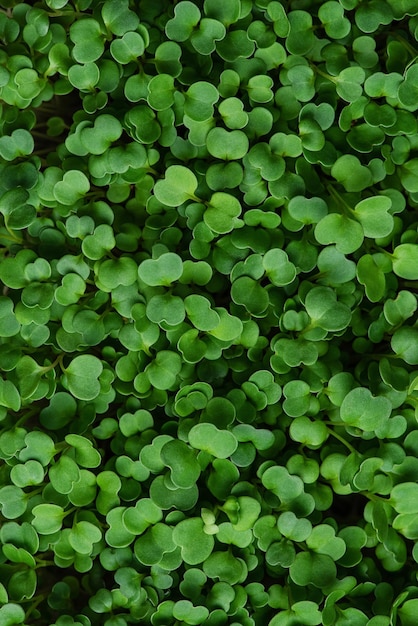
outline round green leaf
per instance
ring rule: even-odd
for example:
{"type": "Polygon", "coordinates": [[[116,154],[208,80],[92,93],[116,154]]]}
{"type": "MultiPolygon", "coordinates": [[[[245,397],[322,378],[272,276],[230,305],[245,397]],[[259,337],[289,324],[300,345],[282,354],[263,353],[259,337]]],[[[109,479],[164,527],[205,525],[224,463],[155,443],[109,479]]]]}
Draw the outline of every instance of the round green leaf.
{"type": "Polygon", "coordinates": [[[86,63],[93,62],[100,58],[104,50],[105,37],[101,30],[100,24],[93,18],[86,17],[85,19],[75,21],[71,24],[69,32],[71,41],[75,44],[72,53],[75,59],[79,63],[86,63]]]}
{"type": "Polygon", "coordinates": [[[363,92],[363,83],[366,77],[365,71],[359,66],[354,66],[343,69],[335,80],[337,93],[342,99],[348,102],[353,102],[360,98],[363,92]]]}
{"type": "Polygon", "coordinates": [[[123,523],[129,532],[139,535],[143,533],[150,526],[162,520],[162,511],[151,499],[143,498],[136,503],[135,507],[130,507],[126,509],[123,515],[123,523]]]}
{"type": "Polygon", "coordinates": [[[230,232],[238,222],[238,216],[242,213],[242,208],[239,200],[230,194],[219,192],[215,192],[211,197],[203,216],[205,224],[214,232],[218,234],[222,234],[230,232]]]}
{"type": "Polygon", "coordinates": [[[0,488],[0,503],[2,515],[6,518],[11,519],[15,519],[21,516],[26,511],[27,505],[27,496],[21,487],[11,485],[7,485],[0,488]]]}
{"type": "Polygon", "coordinates": [[[5,135],[0,138],[0,156],[7,161],[12,161],[16,158],[31,154],[34,148],[34,141],[32,136],[29,131],[20,128],[12,131],[11,135],[5,135]]]}
{"type": "Polygon", "coordinates": [[[360,201],[355,207],[355,215],[362,225],[365,237],[378,238],[385,237],[392,232],[394,223],[392,215],[387,213],[393,204],[389,197],[381,196],[374,196],[360,201]]]}
{"type": "Polygon", "coordinates": [[[342,184],[346,191],[353,192],[362,191],[372,183],[372,176],[370,170],[361,164],[359,160],[355,155],[345,154],[337,159],[331,169],[331,174],[338,182],[342,184]]]}
{"type": "Polygon", "coordinates": [[[220,318],[218,313],[211,308],[211,304],[207,298],[202,295],[192,294],[186,297],[184,301],[185,309],[188,317],[197,330],[206,331],[210,331],[216,328],[220,323],[220,318]]]}
{"type": "Polygon", "coordinates": [[[403,603],[402,605],[398,610],[398,614],[400,618],[402,626],[413,626],[414,622],[416,618],[416,612],[418,609],[418,599],[414,598],[415,599],[410,599],[403,603]]]}
{"type": "Polygon", "coordinates": [[[289,503],[303,493],[303,481],[297,476],[291,475],[285,467],[279,466],[272,466],[265,471],[262,476],[262,482],[265,487],[271,491],[285,504],[289,503]]]}
{"type": "Polygon", "coordinates": [[[146,370],[146,374],[151,384],[157,389],[163,390],[171,388],[176,383],[177,377],[182,367],[181,357],[177,353],[167,350],[159,351],[154,361],[147,366],[146,370]]]}
{"type": "Polygon", "coordinates": [[[240,0],[232,0],[227,4],[219,0],[205,0],[204,5],[204,9],[205,15],[218,21],[228,27],[239,19],[240,15],[241,5],[240,0]]]}
{"type": "Polygon", "coordinates": [[[391,339],[391,346],[396,355],[403,359],[407,363],[413,365],[418,365],[418,329],[413,327],[405,326],[396,330],[391,339]]]}
{"type": "Polygon", "coordinates": [[[217,20],[209,18],[201,18],[198,28],[194,28],[191,36],[190,41],[194,49],[201,55],[209,55],[216,50],[216,43],[224,38],[226,33],[225,26],[217,20]]]}
{"type": "Polygon", "coordinates": [[[68,79],[72,85],[81,91],[86,91],[88,92],[93,91],[98,82],[99,82],[100,74],[98,66],[95,63],[91,62],[83,65],[72,65],[68,71],[68,79]]]}
{"type": "Polygon", "coordinates": [[[398,97],[401,104],[411,111],[415,111],[418,109],[417,98],[418,93],[417,88],[418,70],[418,66],[414,64],[408,68],[401,83],[400,83],[398,91],[398,97]]]}
{"type": "Polygon", "coordinates": [[[188,435],[190,445],[194,448],[205,451],[217,458],[221,459],[225,459],[233,454],[237,448],[238,443],[232,432],[224,430],[219,430],[214,424],[208,423],[202,423],[194,425],[188,435]]]}
{"type": "Polygon", "coordinates": [[[148,89],[149,93],[147,99],[148,103],[154,110],[161,111],[168,109],[174,104],[174,78],[168,74],[160,74],[153,77],[148,84],[148,89]]]}
{"type": "Polygon", "coordinates": [[[98,155],[105,153],[113,142],[119,139],[123,131],[122,125],[116,117],[108,114],[103,114],[96,117],[93,127],[86,126],[81,129],[80,134],[80,140],[86,151],[91,154],[98,155]]]}
{"type": "Polygon", "coordinates": [[[189,565],[196,565],[206,560],[212,552],[215,543],[213,536],[205,533],[203,519],[196,517],[192,517],[179,522],[174,528],[173,533],[173,539],[176,545],[180,547],[183,560],[189,565]]]}
{"type": "Polygon", "coordinates": [[[148,259],[142,262],[138,268],[138,274],[140,279],[146,284],[150,286],[168,286],[179,279],[183,272],[183,264],[181,259],[176,253],[166,252],[156,259],[148,259]]]}
{"type": "Polygon", "coordinates": [[[233,282],[231,290],[231,296],[234,302],[244,306],[248,312],[257,317],[262,315],[267,309],[270,302],[268,294],[257,281],[247,276],[242,276],[233,282]]]}
{"type": "Polygon", "coordinates": [[[157,523],[150,528],[136,540],[134,547],[135,554],[138,560],[145,565],[158,565],[166,553],[172,552],[176,549],[176,544],[173,539],[173,531],[171,527],[162,523],[157,523]]]}
{"type": "Polygon", "coordinates": [[[121,38],[113,40],[110,45],[110,52],[113,58],[119,63],[123,65],[127,64],[141,57],[145,50],[145,42],[138,32],[127,31],[121,38]]]}
{"type": "Polygon", "coordinates": [[[87,521],[79,521],[74,523],[70,531],[68,538],[69,543],[71,546],[77,553],[89,555],[93,549],[93,544],[99,542],[102,537],[102,532],[97,526],[87,521]]]}
{"type": "Polygon", "coordinates": [[[249,148],[249,142],[245,133],[240,130],[234,130],[228,131],[220,127],[216,127],[209,131],[206,141],[207,148],[210,154],[215,157],[227,161],[241,159],[245,156],[249,148]]]}
{"type": "Polygon", "coordinates": [[[343,303],[337,302],[335,293],[330,287],[315,287],[308,292],[305,301],[305,307],[314,325],[329,331],[338,331],[347,327],[351,318],[351,310],[343,303]]]}
{"type": "Polygon", "coordinates": [[[154,193],[158,201],[168,206],[177,207],[185,202],[189,199],[198,199],[194,195],[198,184],[196,177],[192,171],[185,167],[180,165],[172,165],[167,168],[164,179],[156,182],[154,189],[154,193]]]}
{"type": "Polygon", "coordinates": [[[70,392],[77,398],[81,400],[92,400],[98,396],[100,392],[100,386],[99,377],[103,370],[103,366],[100,360],[95,356],[89,354],[76,356],[65,370],[65,378],[70,392]]]}
{"type": "Polygon", "coordinates": [[[298,552],[294,561],[290,566],[289,572],[291,578],[296,585],[303,587],[310,584],[320,589],[326,588],[334,583],[336,578],[336,567],[334,561],[330,556],[323,554],[319,554],[308,552],[298,552]]]}
{"type": "Polygon", "coordinates": [[[359,387],[351,390],[345,397],[340,408],[341,418],[345,424],[355,427],[367,432],[374,431],[385,424],[391,414],[392,408],[391,402],[385,397],[381,396],[373,396],[369,389],[363,387],[359,387]]]}
{"type": "Polygon", "coordinates": [[[364,233],[360,224],[347,216],[336,213],[331,213],[320,220],[316,226],[314,232],[316,240],[322,245],[335,244],[338,251],[344,254],[350,254],[359,249],[363,242],[364,238],[364,233]]]}
{"type": "Polygon", "coordinates": [[[63,179],[55,184],[53,191],[55,199],[63,205],[73,205],[89,191],[90,187],[89,181],[85,174],[78,170],[71,170],[64,173],[63,179]]]}
{"type": "Polygon", "coordinates": [[[183,301],[180,297],[167,294],[153,296],[149,301],[146,308],[146,315],[151,322],[162,325],[175,326],[183,321],[185,317],[185,309],[183,301]]]}
{"type": "Polygon", "coordinates": [[[351,29],[350,21],[345,16],[343,7],[339,3],[334,0],[329,0],[319,7],[318,16],[322,23],[328,36],[333,39],[343,39],[348,35],[351,29]]]}
{"type": "Polygon", "coordinates": [[[376,262],[372,255],[366,254],[361,257],[357,265],[357,277],[360,283],[364,285],[368,299],[372,302],[377,302],[384,296],[386,287],[386,281],[385,276],[382,270],[376,262]]]}
{"type": "Polygon", "coordinates": [[[12,602],[6,602],[8,603],[3,604],[0,608],[0,616],[3,626],[14,626],[19,625],[24,623],[25,619],[25,612],[23,608],[19,605],[12,602]]]}
{"type": "Polygon", "coordinates": [[[298,416],[291,423],[289,431],[291,438],[309,447],[314,449],[318,448],[328,439],[329,433],[325,424],[318,420],[313,421],[305,416],[298,416]]]}
{"type": "Polygon", "coordinates": [[[12,382],[8,380],[0,379],[0,406],[9,408],[14,411],[19,411],[21,405],[21,401],[19,393],[16,387],[12,382]]]}
{"type": "Polygon", "coordinates": [[[170,469],[170,478],[174,485],[182,489],[188,489],[197,481],[200,475],[201,469],[195,454],[184,442],[173,440],[166,443],[161,450],[161,458],[170,469]]]}
{"type": "Polygon", "coordinates": [[[107,29],[118,36],[122,36],[129,31],[134,31],[137,29],[139,22],[139,17],[135,12],[129,9],[129,4],[128,0],[106,0],[101,10],[103,21],[107,29]]]}
{"type": "Polygon", "coordinates": [[[49,477],[52,485],[57,492],[63,494],[69,494],[72,490],[73,486],[80,478],[80,474],[79,469],[75,461],[69,455],[61,455],[57,462],[49,468],[49,477]]]}
{"type": "Polygon", "coordinates": [[[277,286],[282,286],[290,284],[296,278],[296,267],[290,262],[286,252],[278,248],[273,248],[264,254],[262,262],[267,276],[272,283],[277,286]]]}
{"type": "Polygon", "coordinates": [[[199,23],[201,15],[199,8],[194,4],[188,0],[183,0],[175,6],[174,13],[174,17],[166,22],[165,31],[168,38],[174,41],[181,42],[185,41],[189,38],[197,24],[199,23]]]}
{"type": "Polygon", "coordinates": [[[26,486],[41,484],[44,478],[44,470],[42,465],[38,461],[30,460],[25,463],[16,465],[12,467],[10,477],[14,484],[19,487],[28,487],[26,486]]]}
{"type": "Polygon", "coordinates": [[[37,532],[42,535],[47,535],[52,534],[60,530],[62,526],[62,522],[65,516],[65,513],[62,507],[54,504],[40,504],[35,506],[32,510],[34,517],[32,524],[37,532]]]}
{"type": "Polygon", "coordinates": [[[234,585],[244,580],[247,575],[247,568],[243,559],[236,558],[231,551],[225,552],[217,551],[214,552],[204,561],[203,568],[204,573],[210,578],[234,585]]]}
{"type": "MultiPolygon", "coordinates": [[[[188,117],[197,122],[202,122],[208,120],[212,117],[214,109],[214,104],[219,100],[219,94],[215,86],[209,82],[203,81],[197,81],[191,85],[185,94],[184,112],[188,117]]],[[[192,4],[187,0],[182,0],[187,2],[187,4],[192,4]]]]}
{"type": "Polygon", "coordinates": [[[415,243],[404,243],[396,246],[392,256],[393,269],[396,275],[409,280],[414,280],[418,279],[418,245],[415,243]]]}

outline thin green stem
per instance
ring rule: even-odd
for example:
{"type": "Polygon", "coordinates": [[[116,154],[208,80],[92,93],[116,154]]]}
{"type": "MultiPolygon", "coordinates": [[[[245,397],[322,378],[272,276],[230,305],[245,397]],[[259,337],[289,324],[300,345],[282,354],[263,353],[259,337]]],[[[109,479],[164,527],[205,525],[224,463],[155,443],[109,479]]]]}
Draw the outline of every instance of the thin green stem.
{"type": "Polygon", "coordinates": [[[37,597],[31,599],[31,603],[28,609],[25,614],[25,620],[23,621],[27,622],[29,617],[36,609],[39,604],[47,598],[47,594],[42,594],[37,597]]]}
{"type": "Polygon", "coordinates": [[[406,280],[401,282],[402,287],[409,287],[413,289],[418,289],[418,280],[412,281],[414,280],[407,281],[409,280],[406,280]]]}
{"type": "Polygon", "coordinates": [[[10,239],[15,243],[23,244],[24,239],[16,236],[13,230],[10,229],[7,223],[6,218],[4,221],[4,225],[9,235],[9,236],[1,234],[0,232],[0,239],[4,237],[8,238],[6,239],[10,239]]]}
{"type": "Polygon", "coordinates": [[[326,187],[332,197],[351,215],[355,215],[355,211],[352,208],[344,199],[341,195],[334,187],[331,183],[328,183],[326,187]]]}
{"type": "Polygon", "coordinates": [[[369,499],[376,502],[382,502],[388,504],[389,500],[388,499],[368,491],[363,491],[360,493],[369,499]]]}
{"type": "MultiPolygon", "coordinates": [[[[45,133],[39,132],[33,129],[32,128],[31,132],[35,137],[39,137],[39,138],[54,142],[55,143],[62,143],[62,139],[61,139],[57,137],[48,135],[45,133]]],[[[49,150],[50,152],[50,147],[49,150]]]]}
{"type": "Polygon", "coordinates": [[[338,440],[352,453],[356,453],[356,451],[354,447],[343,437],[337,433],[331,428],[327,427],[327,429],[330,435],[331,435],[338,440]]]}
{"type": "Polygon", "coordinates": [[[54,566],[56,562],[52,561],[42,560],[37,560],[37,563],[35,569],[39,569],[45,567],[54,566]]]}
{"type": "Polygon", "coordinates": [[[392,36],[400,43],[401,43],[404,48],[410,53],[413,58],[411,62],[410,62],[405,70],[413,63],[415,62],[417,57],[418,57],[418,51],[405,39],[399,34],[396,33],[392,36]]]}
{"type": "Polygon", "coordinates": [[[338,82],[336,77],[331,75],[326,72],[325,72],[315,65],[311,63],[310,66],[313,70],[321,76],[334,83],[338,82]]]}
{"type": "Polygon", "coordinates": [[[58,363],[63,371],[63,367],[62,362],[64,357],[64,353],[60,353],[56,358],[50,365],[42,367],[41,369],[43,373],[45,373],[52,370],[53,369],[54,369],[58,363]]]}
{"type": "Polygon", "coordinates": [[[19,420],[15,423],[15,427],[19,427],[20,425],[24,423],[33,416],[37,414],[38,413],[38,409],[32,409],[30,410],[19,418],[19,420]]]}

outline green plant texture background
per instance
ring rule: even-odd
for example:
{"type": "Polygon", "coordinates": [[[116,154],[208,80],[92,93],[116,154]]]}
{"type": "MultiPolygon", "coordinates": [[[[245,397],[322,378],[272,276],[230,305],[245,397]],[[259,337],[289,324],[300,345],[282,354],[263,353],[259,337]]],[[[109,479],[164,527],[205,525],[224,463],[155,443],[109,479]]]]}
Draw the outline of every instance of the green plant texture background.
{"type": "Polygon", "coordinates": [[[418,0],[42,0],[28,4],[2,0],[0,12],[0,626],[194,626],[416,626],[418,611],[418,309],[418,0]]]}

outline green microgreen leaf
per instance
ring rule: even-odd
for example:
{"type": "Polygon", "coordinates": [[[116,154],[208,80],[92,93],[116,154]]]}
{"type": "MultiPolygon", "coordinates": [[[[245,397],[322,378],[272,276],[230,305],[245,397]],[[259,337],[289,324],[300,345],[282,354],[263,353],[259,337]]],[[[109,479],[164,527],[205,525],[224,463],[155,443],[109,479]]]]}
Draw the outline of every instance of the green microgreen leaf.
{"type": "Polygon", "coordinates": [[[229,194],[221,192],[217,192],[212,195],[207,208],[203,216],[204,221],[209,228],[215,233],[222,234],[230,232],[238,222],[237,218],[241,214],[242,208],[238,200],[233,196],[229,194]]]}
{"type": "Polygon", "coordinates": [[[61,528],[65,513],[61,506],[53,504],[41,503],[43,504],[36,505],[32,510],[34,517],[32,524],[37,532],[42,535],[49,535],[55,533],[61,528]]]}
{"type": "Polygon", "coordinates": [[[390,401],[386,398],[382,396],[374,397],[368,389],[359,387],[350,391],[344,399],[341,406],[341,418],[347,425],[356,427],[366,431],[372,431],[380,427],[389,417],[392,409],[390,401]]]}
{"type": "Polygon", "coordinates": [[[70,28],[70,36],[71,40],[74,44],[73,54],[75,59],[80,63],[86,63],[93,62],[100,58],[104,50],[104,43],[105,37],[101,31],[100,24],[94,19],[86,17],[85,19],[73,23],[70,28]]]}
{"type": "Polygon", "coordinates": [[[219,430],[215,425],[208,423],[203,423],[201,424],[196,424],[189,433],[189,440],[190,444],[193,448],[205,451],[220,459],[224,459],[231,455],[236,449],[238,444],[232,432],[219,430]]]}
{"type": "Polygon", "coordinates": [[[187,0],[182,0],[175,8],[174,17],[168,21],[165,28],[168,38],[174,41],[182,42],[187,40],[192,33],[194,28],[199,22],[201,15],[200,11],[196,5],[187,0]]]}
{"type": "Polygon", "coordinates": [[[54,186],[53,193],[56,200],[62,204],[67,205],[72,205],[85,195],[90,190],[90,184],[87,177],[81,172],[77,170],[70,170],[64,174],[62,181],[58,181],[54,186]]]}
{"type": "Polygon", "coordinates": [[[180,547],[184,561],[190,565],[196,565],[206,560],[212,552],[214,545],[214,540],[213,536],[205,533],[203,520],[197,517],[183,520],[176,525],[173,531],[173,539],[176,545],[180,547]]]}
{"type": "Polygon", "coordinates": [[[418,174],[417,69],[418,9],[416,0],[205,0],[199,1],[39,0],[34,4],[3,0],[0,19],[0,625],[75,626],[177,625],[292,626],[413,626],[417,620],[417,392],[418,174]]]}
{"type": "Polygon", "coordinates": [[[184,166],[174,165],[167,169],[164,180],[158,181],[154,188],[154,192],[157,199],[164,204],[175,207],[180,205],[189,199],[195,199],[195,193],[197,186],[197,180],[194,174],[184,166]]]}
{"type": "Polygon", "coordinates": [[[183,265],[181,259],[177,254],[168,252],[163,254],[157,259],[150,259],[146,260],[139,266],[138,273],[141,280],[146,284],[150,286],[154,286],[163,285],[168,286],[173,282],[177,281],[181,276],[183,272],[183,265]]]}
{"type": "Polygon", "coordinates": [[[97,397],[100,391],[99,377],[103,370],[103,366],[100,360],[95,355],[78,355],[74,358],[65,370],[66,383],[70,392],[77,398],[84,400],[91,400],[97,397]]]}
{"type": "Polygon", "coordinates": [[[237,130],[228,131],[222,128],[217,127],[210,130],[207,136],[207,148],[210,154],[216,158],[228,161],[240,159],[247,153],[249,145],[248,139],[243,131],[237,130]]]}
{"type": "Polygon", "coordinates": [[[393,262],[393,269],[396,274],[402,278],[413,280],[416,280],[418,276],[418,247],[416,244],[408,243],[404,243],[397,246],[394,251],[392,258],[393,262]]]}

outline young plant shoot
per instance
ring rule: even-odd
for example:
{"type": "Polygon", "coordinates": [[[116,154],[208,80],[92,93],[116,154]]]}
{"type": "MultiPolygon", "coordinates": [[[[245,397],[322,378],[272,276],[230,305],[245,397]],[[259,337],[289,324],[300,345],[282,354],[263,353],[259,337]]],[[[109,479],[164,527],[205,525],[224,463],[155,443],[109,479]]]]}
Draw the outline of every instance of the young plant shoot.
{"type": "Polygon", "coordinates": [[[0,1],[0,626],[416,626],[418,611],[418,304],[418,0],[79,0],[0,1]]]}

